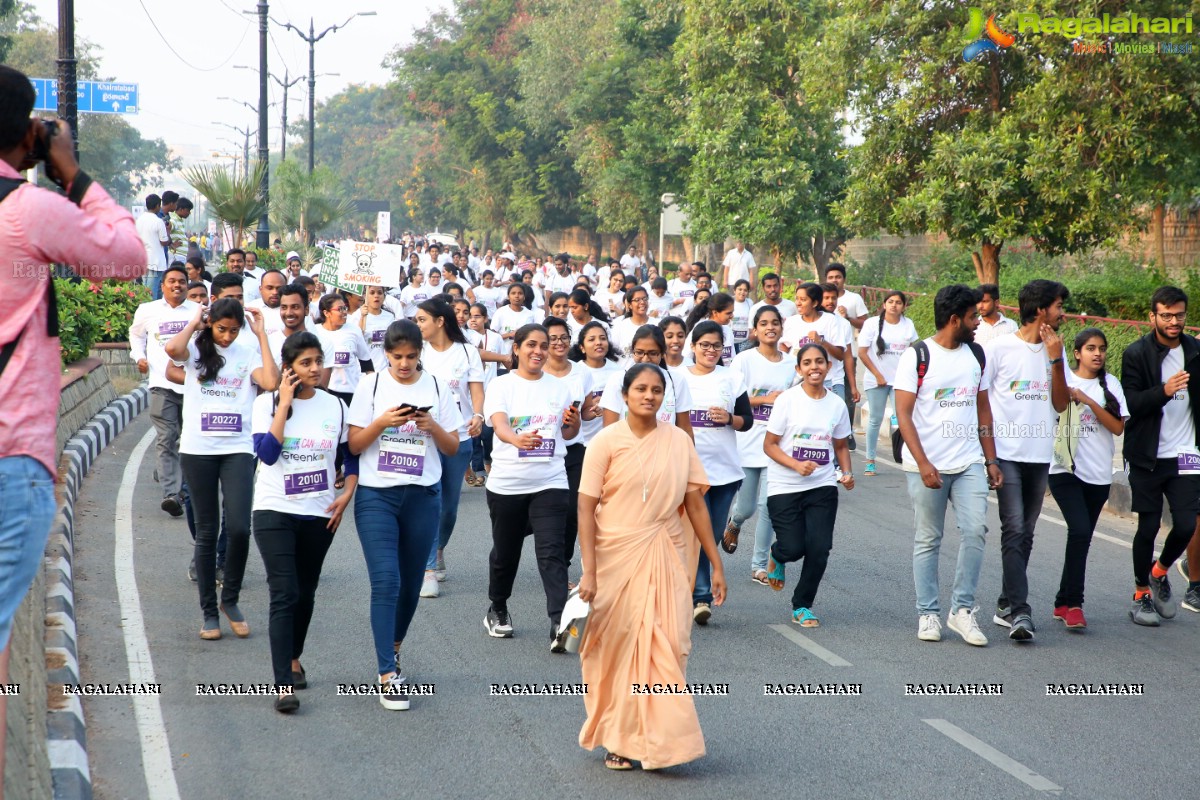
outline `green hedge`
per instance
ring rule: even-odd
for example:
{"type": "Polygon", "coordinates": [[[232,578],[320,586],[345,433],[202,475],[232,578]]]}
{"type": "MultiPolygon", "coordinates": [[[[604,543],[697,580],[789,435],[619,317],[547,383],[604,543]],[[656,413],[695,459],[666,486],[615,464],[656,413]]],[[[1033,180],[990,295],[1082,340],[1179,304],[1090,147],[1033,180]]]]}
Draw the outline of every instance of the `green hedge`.
{"type": "Polygon", "coordinates": [[[94,343],[127,341],[129,328],[138,305],[151,300],[150,290],[144,286],[110,280],[100,284],[55,278],[55,286],[57,294],[62,365],[87,357],[94,343]]]}

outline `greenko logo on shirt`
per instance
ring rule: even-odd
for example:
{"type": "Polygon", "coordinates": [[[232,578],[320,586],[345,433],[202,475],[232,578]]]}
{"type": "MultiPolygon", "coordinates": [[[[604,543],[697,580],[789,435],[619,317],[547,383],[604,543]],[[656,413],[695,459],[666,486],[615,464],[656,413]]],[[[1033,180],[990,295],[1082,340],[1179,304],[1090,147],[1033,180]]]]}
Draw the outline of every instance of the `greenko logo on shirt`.
{"type": "Polygon", "coordinates": [[[1036,381],[1024,380],[1022,381],[1011,381],[1009,385],[1009,390],[1015,399],[1020,400],[1046,400],[1050,389],[1050,381],[1036,381]]]}
{"type": "Polygon", "coordinates": [[[961,407],[968,406],[974,403],[978,390],[978,385],[951,387],[935,389],[934,399],[941,408],[961,407]]]}

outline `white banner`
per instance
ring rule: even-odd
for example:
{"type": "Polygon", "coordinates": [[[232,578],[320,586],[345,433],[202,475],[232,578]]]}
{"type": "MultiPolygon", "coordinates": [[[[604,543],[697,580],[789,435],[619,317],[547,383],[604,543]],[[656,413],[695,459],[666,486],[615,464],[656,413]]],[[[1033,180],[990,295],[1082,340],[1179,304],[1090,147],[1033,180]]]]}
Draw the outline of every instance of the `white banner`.
{"type": "Polygon", "coordinates": [[[388,288],[398,286],[400,282],[400,272],[405,262],[402,246],[349,240],[342,240],[339,245],[338,282],[342,284],[359,284],[365,286],[380,286],[388,288]]]}
{"type": "Polygon", "coordinates": [[[382,211],[377,214],[377,229],[376,238],[378,242],[383,242],[389,239],[391,235],[390,224],[390,212],[382,211]]]}

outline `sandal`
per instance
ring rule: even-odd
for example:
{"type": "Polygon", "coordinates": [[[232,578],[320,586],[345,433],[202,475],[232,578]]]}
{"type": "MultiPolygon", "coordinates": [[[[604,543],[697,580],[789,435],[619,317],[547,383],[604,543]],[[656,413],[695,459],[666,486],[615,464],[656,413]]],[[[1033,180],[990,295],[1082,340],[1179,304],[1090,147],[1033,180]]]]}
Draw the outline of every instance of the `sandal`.
{"type": "Polygon", "coordinates": [[[868,476],[877,476],[876,465],[874,461],[868,461],[866,465],[864,470],[864,474],[868,476]]]}
{"type": "Polygon", "coordinates": [[[735,525],[731,519],[726,526],[721,544],[722,549],[727,553],[732,554],[736,552],[738,545],[738,540],[740,533],[740,526],[735,525]]]}
{"type": "Polygon", "coordinates": [[[633,765],[630,760],[613,753],[609,753],[605,756],[604,764],[608,769],[621,771],[633,769],[633,765]]]}
{"type": "Polygon", "coordinates": [[[768,573],[764,570],[760,569],[753,572],[752,577],[752,582],[765,586],[770,586],[768,579],[768,573]]]}
{"type": "Polygon", "coordinates": [[[807,608],[794,609],[792,616],[792,622],[802,627],[809,628],[815,628],[820,626],[819,619],[807,608]]]}
{"type": "Polygon", "coordinates": [[[334,488],[337,490],[343,489],[345,485],[345,478],[342,470],[338,468],[335,478],[334,488]]]}
{"type": "Polygon", "coordinates": [[[472,468],[468,468],[465,474],[464,480],[466,484],[473,487],[477,486],[476,479],[477,481],[476,474],[472,468]]]}
{"type": "Polygon", "coordinates": [[[785,580],[785,569],[784,564],[777,563],[771,555],[768,562],[768,572],[767,576],[768,584],[774,591],[780,591],[784,588],[785,580]]]}

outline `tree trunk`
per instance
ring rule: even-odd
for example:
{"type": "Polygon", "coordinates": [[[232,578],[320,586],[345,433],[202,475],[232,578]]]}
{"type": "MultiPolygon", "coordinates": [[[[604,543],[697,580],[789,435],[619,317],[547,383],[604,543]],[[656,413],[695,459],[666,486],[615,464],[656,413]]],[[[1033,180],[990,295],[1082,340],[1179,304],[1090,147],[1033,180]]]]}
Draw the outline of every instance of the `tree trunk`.
{"type": "Polygon", "coordinates": [[[525,255],[535,255],[539,257],[549,257],[551,254],[538,240],[535,234],[529,233],[525,233],[522,240],[522,235],[518,234],[511,234],[510,239],[516,247],[523,249],[525,255]]]}
{"type": "Polygon", "coordinates": [[[833,258],[842,249],[846,239],[836,236],[827,240],[824,235],[819,233],[813,238],[813,253],[814,269],[818,282],[823,282],[826,269],[833,258]]]}
{"type": "Polygon", "coordinates": [[[482,241],[480,247],[479,247],[481,255],[491,248],[491,237],[492,231],[489,229],[484,229],[482,236],[482,241]]]}
{"type": "Polygon", "coordinates": [[[974,264],[978,283],[981,284],[990,283],[999,285],[1000,262],[999,258],[1003,243],[994,243],[984,240],[981,245],[979,250],[972,252],[972,260],[974,264]]]}
{"type": "Polygon", "coordinates": [[[682,242],[684,254],[684,261],[689,263],[695,260],[694,255],[694,242],[690,237],[682,237],[682,242]]]}
{"type": "Polygon", "coordinates": [[[1159,269],[1166,271],[1165,246],[1165,204],[1159,203],[1154,206],[1151,218],[1151,236],[1154,262],[1159,269]]]}
{"type": "Polygon", "coordinates": [[[588,236],[590,252],[596,254],[598,264],[603,255],[603,238],[598,231],[590,231],[588,236]]]}

